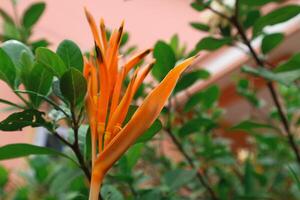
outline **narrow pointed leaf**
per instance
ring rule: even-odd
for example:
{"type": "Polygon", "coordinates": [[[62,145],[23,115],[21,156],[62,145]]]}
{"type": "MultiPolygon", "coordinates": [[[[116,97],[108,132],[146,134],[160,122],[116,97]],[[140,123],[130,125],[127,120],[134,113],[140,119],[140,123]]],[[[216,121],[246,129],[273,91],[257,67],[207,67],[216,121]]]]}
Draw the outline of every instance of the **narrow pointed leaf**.
{"type": "Polygon", "coordinates": [[[42,147],[34,145],[22,143],[18,143],[16,144],[11,144],[0,147],[0,160],[4,160],[18,158],[33,155],[52,155],[61,156],[67,158],[75,163],[77,162],[68,156],[64,154],[54,150],[46,147],[42,147]]]}

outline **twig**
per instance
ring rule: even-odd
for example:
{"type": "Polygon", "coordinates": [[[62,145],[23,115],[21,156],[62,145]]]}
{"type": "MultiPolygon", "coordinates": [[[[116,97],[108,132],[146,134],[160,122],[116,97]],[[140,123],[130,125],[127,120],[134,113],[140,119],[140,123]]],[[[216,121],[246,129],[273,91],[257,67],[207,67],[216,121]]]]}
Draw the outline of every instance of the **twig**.
{"type": "MultiPolygon", "coordinates": [[[[178,139],[173,135],[172,131],[168,128],[165,129],[165,130],[167,134],[168,134],[172,141],[176,146],[179,151],[184,157],[187,162],[193,169],[197,169],[197,168],[192,159],[187,153],[182,146],[178,139]]],[[[205,179],[199,170],[195,170],[197,171],[197,175],[196,173],[198,179],[203,186],[209,193],[212,199],[214,200],[218,200],[218,198],[214,191],[210,185],[205,179]]]]}
{"type": "Polygon", "coordinates": [[[196,169],[197,174],[196,174],[198,179],[203,186],[209,193],[212,199],[214,200],[218,200],[218,198],[214,191],[210,185],[205,179],[205,178],[200,172],[197,168],[192,159],[187,153],[183,147],[180,142],[175,136],[172,132],[171,112],[171,99],[170,97],[168,104],[169,109],[168,107],[169,112],[168,116],[167,127],[165,128],[164,129],[171,139],[179,151],[184,157],[187,162],[190,166],[191,168],[196,169]]]}
{"type": "MultiPolygon", "coordinates": [[[[72,126],[74,133],[74,143],[70,146],[72,146],[72,150],[73,150],[77,158],[82,170],[83,170],[86,176],[89,180],[90,182],[91,178],[91,173],[87,166],[85,162],[82,154],[81,153],[79,145],[79,137],[78,139],[79,131],[79,126],[78,122],[80,121],[80,118],[77,119],[74,111],[75,106],[73,105],[71,105],[71,109],[72,126]]],[[[80,114],[81,116],[81,111],[80,114]]]]}
{"type": "MultiPolygon", "coordinates": [[[[290,145],[297,159],[297,161],[300,167],[300,157],[299,150],[295,141],[293,134],[291,133],[289,125],[288,120],[283,110],[282,106],[276,93],[276,90],[272,83],[273,82],[267,82],[267,87],[270,93],[274,103],[278,111],[280,119],[285,131],[287,134],[287,138],[290,145]]],[[[246,46],[248,47],[250,52],[256,63],[258,65],[261,67],[266,68],[264,61],[261,60],[255,51],[251,44],[251,43],[247,37],[245,32],[239,21],[237,16],[234,16],[231,21],[231,22],[236,28],[246,46]]]]}

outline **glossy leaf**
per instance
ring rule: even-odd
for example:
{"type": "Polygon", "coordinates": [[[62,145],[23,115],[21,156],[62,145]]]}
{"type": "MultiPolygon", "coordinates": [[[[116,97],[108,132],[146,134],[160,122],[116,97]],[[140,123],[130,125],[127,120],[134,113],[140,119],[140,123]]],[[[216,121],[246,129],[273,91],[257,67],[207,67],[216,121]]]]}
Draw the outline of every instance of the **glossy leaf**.
{"type": "MultiPolygon", "coordinates": [[[[39,94],[47,96],[47,95],[49,92],[52,85],[53,76],[45,67],[45,66],[39,63],[36,63],[33,67],[29,75],[29,79],[32,81],[28,81],[28,82],[25,86],[27,90],[35,92],[39,94]]],[[[33,104],[36,108],[38,108],[42,100],[39,96],[35,95],[30,95],[30,99],[33,104]]]]}
{"type": "Polygon", "coordinates": [[[19,143],[15,144],[11,144],[0,147],[0,160],[14,159],[17,158],[33,155],[50,155],[61,156],[67,158],[76,163],[73,159],[64,154],[54,150],[46,147],[42,147],[34,145],[22,143],[19,143]]]}
{"type": "Polygon", "coordinates": [[[208,29],[210,29],[208,25],[201,23],[195,22],[191,22],[190,25],[194,28],[201,31],[205,31],[206,32],[210,30],[208,29]]]}
{"type": "Polygon", "coordinates": [[[44,119],[43,117],[44,113],[34,109],[29,109],[23,111],[14,113],[7,117],[7,118],[0,122],[0,130],[5,131],[19,131],[28,126],[35,127],[44,127],[51,128],[51,124],[44,119]]]}
{"type": "Polygon", "coordinates": [[[15,84],[16,74],[16,70],[14,65],[12,61],[5,51],[1,48],[0,49],[0,79],[4,81],[12,88],[14,88],[15,84]]]}
{"type": "Polygon", "coordinates": [[[283,72],[287,72],[291,71],[298,70],[300,69],[300,53],[296,53],[298,54],[293,55],[290,59],[285,62],[284,62],[277,67],[275,68],[274,72],[278,73],[283,72]]]}
{"type": "Polygon", "coordinates": [[[160,81],[164,78],[169,71],[175,66],[176,62],[176,57],[174,52],[172,48],[166,43],[162,41],[158,41],[155,45],[153,52],[153,55],[156,60],[156,62],[152,70],[152,73],[155,78],[160,81]]]}
{"type": "Polygon", "coordinates": [[[210,37],[205,37],[198,42],[196,46],[196,50],[199,51],[203,50],[212,51],[216,50],[226,45],[229,45],[231,43],[231,39],[229,38],[219,38],[221,39],[210,37]]]}
{"type": "Polygon", "coordinates": [[[284,6],[272,11],[269,13],[263,16],[254,24],[253,31],[253,35],[256,36],[262,31],[264,27],[281,23],[286,21],[296,16],[300,13],[300,6],[298,5],[287,5],[285,6],[284,6]]]}
{"type": "Polygon", "coordinates": [[[21,42],[16,40],[9,40],[1,44],[1,48],[7,53],[15,65],[16,68],[19,69],[22,67],[21,60],[22,62],[22,55],[25,51],[29,57],[32,61],[34,58],[34,56],[30,48],[21,42]]]}
{"type": "Polygon", "coordinates": [[[44,2],[37,2],[39,3],[32,4],[25,12],[22,18],[22,24],[26,29],[30,29],[33,25],[37,23],[38,19],[39,20],[45,9],[46,5],[44,2]]]}
{"type": "Polygon", "coordinates": [[[36,50],[36,61],[44,65],[48,70],[52,72],[54,76],[61,77],[67,70],[67,68],[61,58],[56,54],[47,48],[41,47],[36,50]]]}
{"type": "Polygon", "coordinates": [[[56,52],[64,62],[66,67],[73,67],[77,69],[82,72],[83,66],[83,57],[80,49],[73,41],[69,40],[64,40],[64,41],[60,43],[58,47],[56,52]]]}
{"type": "Polygon", "coordinates": [[[269,53],[269,52],[275,48],[283,41],[284,37],[285,36],[281,33],[275,33],[267,35],[263,38],[262,42],[261,47],[262,52],[265,54],[269,53]]]}
{"type": "Polygon", "coordinates": [[[196,82],[200,80],[207,79],[210,75],[208,71],[204,70],[197,70],[184,74],[178,82],[174,90],[174,93],[176,93],[185,89],[189,87],[195,83],[196,82]]]}
{"type": "Polygon", "coordinates": [[[253,75],[262,77],[270,81],[275,81],[288,86],[289,85],[294,81],[300,78],[300,69],[296,70],[295,70],[280,72],[275,73],[271,71],[264,68],[258,67],[260,68],[254,68],[247,66],[243,66],[242,69],[242,71],[253,75]]]}
{"type": "Polygon", "coordinates": [[[61,78],[60,83],[60,89],[62,93],[63,96],[69,101],[71,105],[75,106],[76,105],[83,100],[84,97],[86,93],[87,87],[86,79],[85,79],[81,73],[81,72],[74,68],[70,68],[69,70],[65,72],[61,78]]]}

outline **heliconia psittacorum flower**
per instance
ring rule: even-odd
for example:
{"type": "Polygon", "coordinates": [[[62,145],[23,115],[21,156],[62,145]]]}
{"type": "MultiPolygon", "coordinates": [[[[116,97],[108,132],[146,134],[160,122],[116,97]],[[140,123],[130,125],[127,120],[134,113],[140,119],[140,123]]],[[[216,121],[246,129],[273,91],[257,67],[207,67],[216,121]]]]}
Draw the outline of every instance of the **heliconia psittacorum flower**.
{"type": "Polygon", "coordinates": [[[185,60],[170,71],[157,87],[150,92],[128,122],[124,125],[124,121],[135,93],[147,75],[152,69],[154,61],[144,67],[133,69],[143,58],[151,52],[151,48],[146,50],[129,59],[123,66],[119,67],[119,47],[123,32],[123,22],[118,30],[113,31],[110,38],[107,38],[105,26],[103,20],[100,21],[100,29],[98,29],[94,19],[90,13],[85,9],[85,13],[93,35],[95,46],[95,53],[91,53],[90,58],[85,58],[84,75],[88,84],[88,89],[85,102],[86,106],[86,110],[91,130],[92,156],[92,173],[90,189],[90,200],[97,200],[99,195],[100,188],[104,177],[107,172],[113,165],[142,134],[149,128],[159,115],[181,75],[187,67],[191,65],[195,58],[195,56],[185,60]],[[121,95],[122,88],[125,78],[131,70],[135,70],[123,95],[121,95]]]}

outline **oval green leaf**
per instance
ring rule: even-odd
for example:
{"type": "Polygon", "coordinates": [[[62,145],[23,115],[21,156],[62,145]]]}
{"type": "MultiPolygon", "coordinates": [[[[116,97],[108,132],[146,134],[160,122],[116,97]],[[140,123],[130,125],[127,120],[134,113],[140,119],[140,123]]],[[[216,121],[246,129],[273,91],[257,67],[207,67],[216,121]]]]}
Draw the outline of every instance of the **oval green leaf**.
{"type": "Polygon", "coordinates": [[[32,5],[26,10],[22,18],[22,24],[26,29],[30,29],[39,19],[43,13],[45,9],[46,5],[44,2],[40,2],[32,5]]]}
{"type": "Polygon", "coordinates": [[[74,68],[70,68],[67,72],[65,72],[60,81],[60,89],[61,91],[63,96],[69,101],[71,105],[75,106],[76,105],[81,101],[82,101],[86,93],[87,88],[87,84],[85,79],[81,73],[81,72],[74,68]]]}
{"type": "Polygon", "coordinates": [[[80,49],[77,45],[77,44],[70,40],[64,40],[64,41],[60,43],[58,47],[56,52],[64,62],[67,67],[73,67],[77,69],[82,72],[83,68],[83,57],[80,49]]]}
{"type": "Polygon", "coordinates": [[[265,54],[269,53],[269,52],[275,48],[283,41],[284,37],[285,36],[281,33],[275,33],[267,35],[263,38],[262,42],[261,47],[262,52],[265,54]]]}
{"type": "Polygon", "coordinates": [[[60,77],[67,71],[67,68],[61,58],[56,54],[50,50],[44,47],[41,47],[36,50],[36,61],[42,64],[55,75],[55,76],[60,77]]]}
{"type": "Polygon", "coordinates": [[[12,61],[5,51],[1,48],[0,49],[0,79],[4,81],[12,88],[14,88],[15,87],[16,71],[15,67],[12,61]]]}

